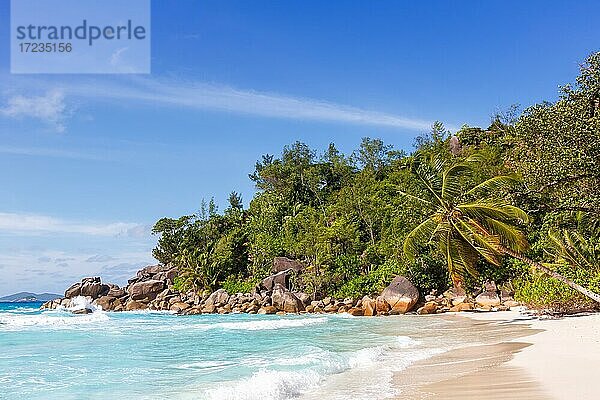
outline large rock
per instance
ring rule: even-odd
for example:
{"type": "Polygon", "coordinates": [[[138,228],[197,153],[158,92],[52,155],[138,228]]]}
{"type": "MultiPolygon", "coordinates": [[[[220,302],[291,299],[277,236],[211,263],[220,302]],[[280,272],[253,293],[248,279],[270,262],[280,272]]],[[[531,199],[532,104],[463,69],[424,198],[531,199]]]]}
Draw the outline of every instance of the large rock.
{"type": "Polygon", "coordinates": [[[283,310],[287,313],[298,313],[305,310],[304,304],[297,296],[290,292],[286,292],[284,295],[284,301],[283,310]]]}
{"type": "Polygon", "coordinates": [[[387,302],[382,296],[378,296],[375,301],[376,302],[376,306],[375,308],[376,314],[387,314],[390,310],[390,306],[387,302]]]}
{"type": "Polygon", "coordinates": [[[363,316],[364,314],[364,313],[363,309],[359,308],[353,308],[355,307],[351,308],[347,311],[348,313],[349,314],[353,316],[363,316]]]}
{"type": "Polygon", "coordinates": [[[274,314],[278,311],[277,310],[275,307],[271,306],[264,306],[259,309],[257,313],[260,314],[274,314]]]}
{"type": "Polygon", "coordinates": [[[85,307],[85,308],[76,309],[71,311],[71,313],[76,314],[90,314],[94,311],[89,308],[85,307]]]}
{"type": "Polygon", "coordinates": [[[262,280],[257,289],[257,293],[263,290],[271,291],[278,285],[280,285],[286,289],[290,287],[289,282],[289,278],[290,272],[286,270],[287,271],[282,271],[269,276],[262,280]]]}
{"type": "Polygon", "coordinates": [[[363,315],[366,316],[373,316],[377,314],[376,307],[376,302],[368,296],[364,296],[361,303],[362,305],[363,311],[363,315]]]}
{"type": "Polygon", "coordinates": [[[455,305],[449,309],[450,312],[454,312],[469,311],[473,310],[473,306],[472,304],[467,302],[468,303],[463,302],[456,305],[455,305]]]}
{"type": "Polygon", "coordinates": [[[157,265],[153,265],[147,266],[143,268],[137,272],[136,276],[141,279],[148,279],[152,277],[154,275],[159,273],[164,268],[162,265],[158,264],[157,265]]]}
{"type": "Polygon", "coordinates": [[[65,292],[65,298],[73,298],[79,296],[81,293],[81,283],[78,282],[70,286],[65,292]]]}
{"type": "Polygon", "coordinates": [[[158,294],[163,291],[164,287],[164,282],[157,280],[149,280],[135,283],[129,287],[129,293],[132,300],[148,302],[155,299],[158,294]]]}
{"type": "Polygon", "coordinates": [[[428,302],[422,307],[417,310],[417,314],[422,315],[431,314],[435,314],[437,310],[437,304],[435,301],[431,301],[429,302],[428,302]]]}
{"type": "Polygon", "coordinates": [[[225,305],[228,301],[230,297],[228,293],[223,289],[218,289],[218,290],[212,293],[208,298],[205,303],[205,307],[208,306],[217,306],[217,307],[225,305]]]}
{"type": "Polygon", "coordinates": [[[496,292],[489,291],[485,291],[477,296],[475,300],[477,304],[478,304],[485,307],[486,306],[490,306],[490,307],[499,305],[502,303],[501,302],[500,298],[496,292]]]}
{"type": "Polygon", "coordinates": [[[208,304],[210,305],[206,305],[201,309],[201,313],[205,314],[209,314],[214,313],[217,311],[217,307],[213,304],[208,304]]]}
{"type": "Polygon", "coordinates": [[[310,304],[311,302],[311,297],[309,294],[302,292],[298,292],[300,293],[294,293],[296,297],[297,297],[301,300],[304,305],[305,306],[310,304]]]}
{"type": "Polygon", "coordinates": [[[401,276],[396,276],[387,288],[383,290],[380,297],[388,303],[390,307],[390,313],[394,314],[405,313],[411,310],[417,302],[419,298],[419,293],[416,287],[407,279],[401,276]]]}
{"type": "Polygon", "coordinates": [[[113,309],[113,303],[116,299],[113,297],[107,295],[99,298],[94,301],[94,302],[97,306],[101,307],[103,311],[108,311],[113,309]]]}
{"type": "Polygon", "coordinates": [[[283,308],[284,298],[283,300],[283,295],[286,291],[286,288],[280,284],[277,284],[273,289],[272,291],[271,298],[272,305],[278,309],[278,310],[282,310],[283,308]]]}
{"type": "Polygon", "coordinates": [[[467,294],[465,290],[461,287],[453,287],[444,293],[444,297],[448,299],[452,305],[456,305],[464,302],[467,298],[467,294]]]}
{"type": "Polygon", "coordinates": [[[274,273],[290,270],[297,272],[299,272],[305,269],[305,265],[299,261],[287,258],[288,257],[275,257],[273,263],[273,269],[272,269],[274,273]]]}
{"type": "Polygon", "coordinates": [[[122,297],[126,295],[126,293],[124,289],[119,287],[118,285],[109,283],[108,285],[109,287],[108,293],[105,295],[113,297],[118,298],[122,297]]]}
{"type": "Polygon", "coordinates": [[[108,285],[103,285],[101,282],[99,277],[92,278],[84,278],[81,285],[80,294],[82,296],[88,296],[94,299],[98,298],[108,293],[109,289],[108,285]]]}
{"type": "Polygon", "coordinates": [[[126,312],[127,311],[142,310],[147,308],[146,304],[133,300],[129,300],[131,301],[128,301],[125,307],[126,312]]]}
{"type": "Polygon", "coordinates": [[[305,310],[304,305],[302,301],[295,295],[284,288],[280,285],[277,285],[272,294],[272,303],[274,307],[281,311],[285,311],[287,313],[298,313],[305,310]]]}
{"type": "Polygon", "coordinates": [[[191,306],[188,304],[184,302],[177,302],[170,306],[170,310],[178,313],[186,310],[190,308],[191,306]]]}
{"type": "Polygon", "coordinates": [[[510,308],[521,306],[519,305],[521,304],[513,300],[506,300],[508,301],[504,301],[504,305],[510,308]]]}

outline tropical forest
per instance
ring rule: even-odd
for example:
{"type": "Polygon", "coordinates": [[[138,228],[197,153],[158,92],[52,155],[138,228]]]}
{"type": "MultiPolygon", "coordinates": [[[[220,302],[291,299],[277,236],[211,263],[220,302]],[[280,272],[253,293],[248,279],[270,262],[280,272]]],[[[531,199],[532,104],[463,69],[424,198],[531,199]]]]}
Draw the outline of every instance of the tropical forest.
{"type": "Polygon", "coordinates": [[[174,282],[177,289],[202,292],[225,288],[229,293],[248,292],[270,273],[275,256],[299,261],[307,268],[292,277],[294,288],[318,297],[329,296],[358,298],[379,293],[396,274],[407,277],[423,294],[443,292],[452,287],[461,287],[469,293],[476,292],[488,280],[514,291],[515,299],[533,308],[563,311],[588,309],[600,306],[600,123],[600,53],[589,55],[574,82],[561,87],[555,101],[524,106],[512,106],[492,117],[488,127],[463,126],[452,133],[439,121],[415,140],[413,149],[403,150],[375,138],[363,138],[358,149],[348,155],[340,152],[332,142],[327,149],[314,149],[301,142],[288,144],[279,155],[263,155],[248,175],[257,189],[247,208],[238,192],[230,193],[228,206],[220,211],[213,200],[202,202],[196,214],[158,220],[152,229],[159,239],[152,255],[162,263],[177,266],[180,271],[174,282]]]}

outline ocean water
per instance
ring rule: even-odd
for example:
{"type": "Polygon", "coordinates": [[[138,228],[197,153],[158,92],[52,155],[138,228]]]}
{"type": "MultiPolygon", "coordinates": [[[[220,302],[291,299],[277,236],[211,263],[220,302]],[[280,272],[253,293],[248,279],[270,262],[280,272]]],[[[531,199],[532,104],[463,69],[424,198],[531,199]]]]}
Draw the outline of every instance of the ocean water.
{"type": "Polygon", "coordinates": [[[468,332],[462,332],[455,322],[434,316],[429,317],[409,316],[362,318],[345,315],[215,315],[185,316],[156,312],[107,313],[100,310],[88,315],[75,315],[65,310],[39,311],[39,303],[0,303],[0,399],[104,399],[108,398],[153,399],[231,399],[240,400],[321,399],[391,399],[399,393],[392,383],[392,375],[417,361],[465,343],[468,332]]]}

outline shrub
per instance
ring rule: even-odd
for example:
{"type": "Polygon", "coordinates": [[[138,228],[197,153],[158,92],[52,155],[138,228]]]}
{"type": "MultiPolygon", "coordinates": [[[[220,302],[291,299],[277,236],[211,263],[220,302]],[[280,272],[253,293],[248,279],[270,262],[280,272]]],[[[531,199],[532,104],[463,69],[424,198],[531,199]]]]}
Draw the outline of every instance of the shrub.
{"type": "Polygon", "coordinates": [[[225,279],[220,286],[230,294],[239,293],[251,293],[258,281],[250,279],[243,279],[235,275],[231,275],[225,279]]]}
{"type": "MultiPolygon", "coordinates": [[[[529,308],[554,312],[565,312],[598,308],[598,304],[580,294],[563,283],[557,280],[540,273],[533,272],[514,281],[515,291],[515,299],[526,304],[529,308]]],[[[597,292],[600,287],[600,272],[594,272],[583,270],[574,270],[570,268],[563,267],[558,270],[564,276],[593,291],[597,292]]]]}

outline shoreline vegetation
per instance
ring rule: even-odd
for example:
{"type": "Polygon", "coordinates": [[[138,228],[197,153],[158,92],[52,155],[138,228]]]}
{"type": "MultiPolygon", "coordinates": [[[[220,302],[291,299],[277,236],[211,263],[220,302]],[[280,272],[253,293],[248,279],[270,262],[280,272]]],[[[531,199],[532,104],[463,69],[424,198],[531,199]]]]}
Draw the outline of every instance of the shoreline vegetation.
{"type": "Polygon", "coordinates": [[[575,84],[563,87],[557,102],[536,104],[519,113],[516,108],[494,117],[488,129],[465,126],[452,135],[437,121],[429,134],[416,139],[414,153],[399,151],[377,139],[364,138],[359,149],[345,156],[333,144],[320,156],[300,141],[285,147],[280,158],[265,154],[249,176],[258,190],[246,209],[239,194],[231,193],[228,207],[220,214],[214,202],[203,202],[198,214],[158,220],[153,229],[159,240],[152,253],[160,264],[142,269],[124,288],[100,282],[100,278],[86,278],[67,290],[64,298],[45,303],[45,309],[68,305],[72,298],[82,295],[106,310],[157,309],[192,314],[242,312],[259,313],[348,312],[354,315],[402,314],[416,309],[419,314],[461,310],[505,310],[521,305],[551,312],[597,310],[600,306],[600,165],[600,52],[587,57],[575,84]]]}

